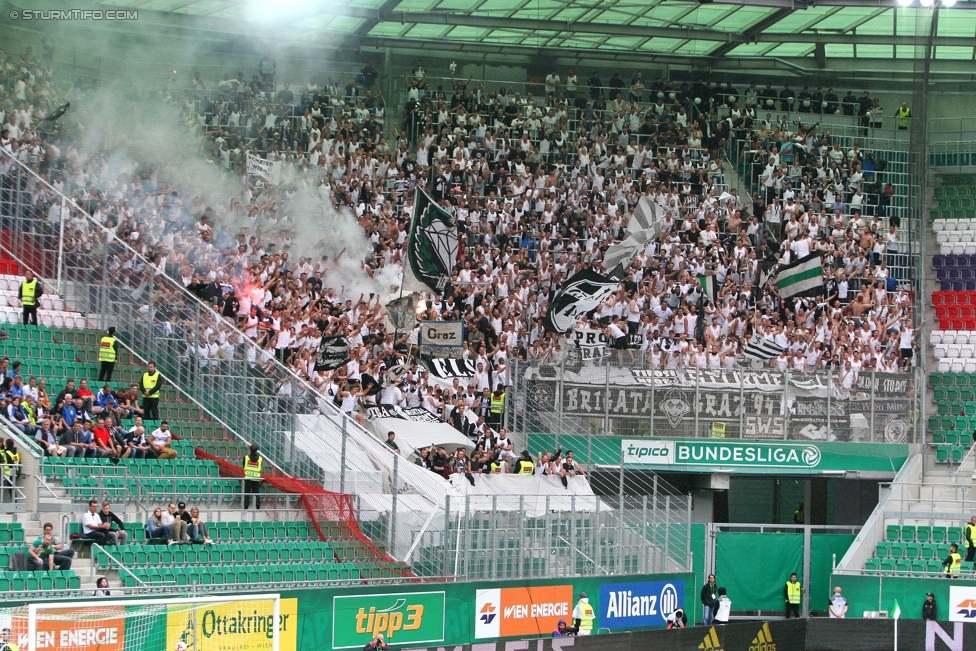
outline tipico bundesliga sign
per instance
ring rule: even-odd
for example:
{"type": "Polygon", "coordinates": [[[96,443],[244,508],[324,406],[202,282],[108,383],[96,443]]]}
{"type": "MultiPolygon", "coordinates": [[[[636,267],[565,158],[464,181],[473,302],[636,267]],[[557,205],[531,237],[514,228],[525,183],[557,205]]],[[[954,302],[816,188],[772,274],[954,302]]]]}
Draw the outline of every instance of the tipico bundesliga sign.
{"type": "Polygon", "coordinates": [[[699,440],[622,439],[622,456],[625,465],[661,466],[676,469],[692,470],[697,468],[708,469],[724,468],[733,469],[764,469],[798,471],[816,471],[821,461],[821,451],[816,445],[793,443],[770,443],[699,440]]]}

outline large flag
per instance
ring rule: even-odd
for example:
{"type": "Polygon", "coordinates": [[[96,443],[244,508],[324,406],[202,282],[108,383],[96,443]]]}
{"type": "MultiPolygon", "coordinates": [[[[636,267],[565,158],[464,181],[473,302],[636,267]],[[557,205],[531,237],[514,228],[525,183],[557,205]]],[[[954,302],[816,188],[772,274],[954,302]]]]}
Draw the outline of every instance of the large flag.
{"type": "Polygon", "coordinates": [[[451,283],[452,272],[459,249],[459,234],[456,220],[454,216],[442,208],[421,188],[417,186],[413,216],[411,223],[407,251],[407,263],[404,270],[404,292],[429,291],[439,294],[451,283]]]}
{"type": "Polygon", "coordinates": [[[822,261],[822,254],[818,252],[807,256],[780,268],[777,273],[774,282],[780,297],[784,299],[799,296],[811,296],[822,295],[824,291],[822,261]]]}
{"type": "Polygon", "coordinates": [[[744,353],[747,358],[764,361],[772,359],[779,356],[785,349],[774,342],[767,339],[754,336],[748,343],[745,348],[744,353]]]}
{"type": "Polygon", "coordinates": [[[564,283],[553,299],[543,321],[545,329],[551,332],[564,333],[573,329],[579,319],[591,313],[618,288],[620,282],[590,270],[584,269],[575,274],[564,283]]]}
{"type": "Polygon", "coordinates": [[[664,220],[658,218],[658,207],[648,196],[642,195],[633,211],[633,216],[629,221],[627,225],[628,230],[632,232],[649,229],[657,222],[664,220]]]}
{"type": "Polygon", "coordinates": [[[334,370],[343,366],[350,361],[350,351],[351,347],[347,338],[343,336],[322,336],[316,358],[314,369],[316,371],[323,371],[334,370]]]}
{"type": "Polygon", "coordinates": [[[417,322],[415,295],[411,293],[391,301],[387,305],[387,309],[388,317],[391,323],[396,330],[411,330],[416,326],[417,322]]]}
{"type": "Polygon", "coordinates": [[[892,615],[893,619],[898,620],[901,615],[901,610],[897,600],[897,598],[894,602],[894,609],[892,615]]]}
{"type": "Polygon", "coordinates": [[[620,242],[610,245],[604,255],[603,266],[612,276],[622,277],[638,253],[646,248],[647,244],[655,235],[649,230],[640,230],[630,234],[620,242]],[[623,267],[615,275],[614,271],[619,267],[623,267]]]}
{"type": "Polygon", "coordinates": [[[704,298],[706,299],[714,306],[718,304],[717,300],[719,295],[720,288],[714,275],[704,275],[698,277],[702,290],[704,298]]]}

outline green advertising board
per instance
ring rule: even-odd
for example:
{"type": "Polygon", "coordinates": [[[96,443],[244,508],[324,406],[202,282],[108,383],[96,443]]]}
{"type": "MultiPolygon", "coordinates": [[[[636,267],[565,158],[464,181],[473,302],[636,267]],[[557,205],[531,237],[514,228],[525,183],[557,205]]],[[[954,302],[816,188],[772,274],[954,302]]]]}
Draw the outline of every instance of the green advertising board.
{"type": "MultiPolygon", "coordinates": [[[[668,614],[680,606],[691,614],[697,598],[697,582],[691,573],[666,574],[541,580],[522,580],[358,586],[281,592],[280,651],[322,651],[326,649],[361,649],[380,632],[392,648],[455,647],[506,639],[549,638],[561,619],[567,619],[584,591],[596,615],[595,630],[646,630],[663,627],[668,614]]],[[[114,636],[115,644],[102,644],[102,651],[172,651],[181,640],[189,651],[271,651],[272,641],[267,628],[237,628],[235,622],[253,620],[253,611],[265,614],[259,621],[270,621],[269,601],[247,603],[245,592],[238,601],[217,605],[202,603],[198,610],[173,612],[154,610],[149,615],[119,619],[113,610],[102,626],[114,636]],[[224,635],[206,637],[215,623],[224,635]]],[[[57,634],[70,636],[73,624],[67,619],[59,619],[41,632],[55,640],[57,634]]],[[[26,644],[26,617],[12,623],[21,644],[26,644]]],[[[79,613],[76,629],[88,628],[88,613],[79,613]]],[[[22,606],[23,602],[2,604],[2,608],[22,606]]],[[[262,592],[261,586],[252,586],[251,594],[262,592]]],[[[126,600],[105,600],[114,604],[126,600]]]]}
{"type": "Polygon", "coordinates": [[[444,642],[445,635],[446,593],[442,591],[425,592],[398,592],[364,595],[337,595],[333,597],[332,649],[362,648],[381,633],[390,645],[435,643],[444,642]]]}
{"type": "Polygon", "coordinates": [[[626,468],[684,472],[718,472],[732,474],[829,475],[841,472],[859,472],[862,478],[893,478],[909,455],[909,446],[904,444],[829,442],[762,441],[734,439],[668,439],[644,437],[597,436],[589,440],[585,435],[559,436],[548,434],[532,434],[528,445],[533,452],[560,447],[573,450],[578,461],[585,463],[616,466],[623,463],[626,468]]]}

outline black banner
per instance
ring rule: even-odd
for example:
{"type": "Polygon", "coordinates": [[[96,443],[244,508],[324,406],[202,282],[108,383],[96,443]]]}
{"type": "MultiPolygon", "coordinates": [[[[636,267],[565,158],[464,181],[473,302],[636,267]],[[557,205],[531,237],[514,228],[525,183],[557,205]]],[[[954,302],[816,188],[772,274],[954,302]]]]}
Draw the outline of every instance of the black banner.
{"type": "Polygon", "coordinates": [[[366,410],[368,420],[372,421],[381,418],[393,418],[418,422],[439,423],[443,421],[436,415],[421,407],[405,408],[396,407],[385,405],[381,405],[376,407],[371,407],[366,410]]]}
{"type": "MultiPolygon", "coordinates": [[[[645,419],[652,418],[659,420],[655,427],[674,430],[698,417],[701,421],[728,419],[738,425],[740,414],[743,414],[744,438],[783,438],[785,422],[782,412],[782,395],[753,391],[740,392],[734,391],[699,390],[697,397],[694,389],[661,388],[609,386],[566,384],[563,388],[562,408],[565,415],[601,417],[608,413],[611,418],[645,419]]],[[[662,432],[666,437],[680,432],[666,434],[662,432]]]]}
{"type": "Polygon", "coordinates": [[[564,333],[574,329],[579,319],[590,314],[617,289],[619,282],[590,270],[584,269],[565,281],[553,299],[543,321],[544,328],[551,332],[564,333]]]}
{"type": "Polygon", "coordinates": [[[321,339],[316,358],[314,371],[325,371],[334,370],[343,366],[350,361],[350,345],[348,339],[343,336],[326,336],[321,339]]]}
{"type": "Polygon", "coordinates": [[[425,366],[431,374],[440,379],[467,378],[473,377],[476,370],[475,361],[471,360],[444,358],[432,358],[423,362],[425,366]]]}

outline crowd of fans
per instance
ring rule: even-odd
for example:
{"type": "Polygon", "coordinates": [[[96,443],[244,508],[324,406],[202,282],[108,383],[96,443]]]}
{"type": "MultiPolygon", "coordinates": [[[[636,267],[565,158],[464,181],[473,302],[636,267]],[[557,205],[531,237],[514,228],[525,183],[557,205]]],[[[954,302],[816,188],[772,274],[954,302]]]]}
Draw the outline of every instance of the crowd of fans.
{"type": "MultiPolygon", "coordinates": [[[[608,274],[601,261],[608,246],[623,236],[640,197],[647,196],[664,218],[664,227],[623,271],[619,290],[579,326],[614,327],[644,336],[640,360],[653,368],[733,368],[751,336],[775,341],[786,350],[769,364],[802,372],[830,370],[849,388],[862,370],[899,371],[911,363],[914,335],[910,294],[899,290],[891,265],[900,266],[899,219],[891,209],[894,187],[880,184],[879,160],[856,145],[847,149],[815,122],[822,112],[859,111],[873,100],[847,102],[829,90],[718,87],[709,83],[645,82],[639,74],[627,85],[616,72],[606,87],[596,71],[585,84],[575,71],[552,72],[538,98],[466,79],[432,91],[421,61],[406,78],[405,107],[396,125],[368,71],[344,85],[310,83],[296,90],[238,73],[212,84],[196,75],[187,91],[168,91],[188,130],[201,136],[201,152],[240,183],[240,193],[224,206],[203,195],[187,196],[169,182],[166,169],[139,166],[128,177],[104,176],[105,157],[75,146],[69,121],[48,138],[34,130],[36,117],[51,107],[50,73],[28,53],[1,56],[4,120],[13,126],[0,143],[78,203],[91,216],[62,215],[40,188],[34,198],[40,217],[67,220],[65,252],[80,266],[106,232],[129,245],[113,246],[106,274],[135,289],[150,275],[167,274],[216,309],[234,329],[206,317],[187,337],[185,362],[208,372],[219,372],[222,360],[246,358],[255,369],[269,369],[279,360],[353,416],[382,401],[387,388],[397,384],[397,405],[423,407],[445,419],[483,406],[478,397],[506,384],[507,358],[526,363],[559,360],[569,342],[542,328],[542,317],[561,283],[584,267],[608,274]],[[420,318],[464,320],[468,331],[462,357],[476,362],[479,373],[447,390],[419,370],[380,382],[416,340],[416,332],[397,332],[385,321],[384,299],[399,293],[397,279],[372,295],[351,293],[330,275],[342,257],[292,257],[295,240],[325,234],[296,232],[297,195],[310,191],[322,203],[355,216],[370,251],[356,262],[363,275],[378,281],[400,267],[417,184],[457,212],[462,244],[451,285],[442,296],[430,296],[420,318]],[[766,278],[781,264],[818,252],[823,255],[824,297],[783,301],[766,278]],[[748,201],[726,186],[725,152],[751,151],[760,190],[748,201]],[[351,362],[336,371],[315,372],[314,361],[321,337],[342,334],[351,342],[351,362]],[[283,182],[276,184],[246,172],[249,153],[283,164],[283,182]],[[720,297],[702,308],[698,276],[715,275],[720,297]],[[802,120],[793,123],[772,111],[794,108],[802,120]]],[[[99,90],[76,87],[82,101],[99,90]]]]}

